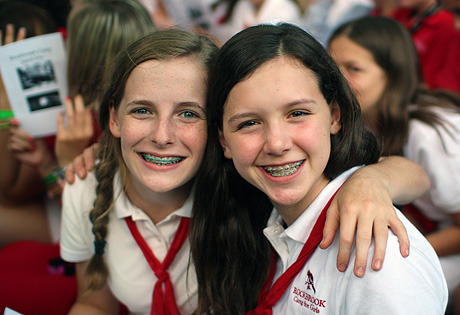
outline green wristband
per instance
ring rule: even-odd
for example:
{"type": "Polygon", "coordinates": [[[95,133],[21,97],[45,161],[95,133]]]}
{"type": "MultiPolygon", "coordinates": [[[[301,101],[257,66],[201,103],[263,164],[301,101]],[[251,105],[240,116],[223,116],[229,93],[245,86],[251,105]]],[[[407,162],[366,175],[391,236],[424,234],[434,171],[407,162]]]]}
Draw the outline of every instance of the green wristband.
{"type": "Polygon", "coordinates": [[[54,185],[57,181],[59,177],[60,168],[59,167],[55,167],[44,179],[45,182],[48,187],[54,185]]]}
{"type": "Polygon", "coordinates": [[[5,120],[9,118],[14,118],[14,115],[12,110],[2,109],[0,109],[0,120],[5,120]]]}

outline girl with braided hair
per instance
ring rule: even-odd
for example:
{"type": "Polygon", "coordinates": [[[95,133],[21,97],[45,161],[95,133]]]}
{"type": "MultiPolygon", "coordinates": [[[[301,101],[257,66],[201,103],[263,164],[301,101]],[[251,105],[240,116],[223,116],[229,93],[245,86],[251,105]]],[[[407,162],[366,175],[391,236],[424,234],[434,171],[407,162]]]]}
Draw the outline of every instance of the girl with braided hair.
{"type": "Polygon", "coordinates": [[[201,163],[206,141],[205,91],[208,64],[217,48],[209,39],[192,33],[176,30],[155,32],[132,44],[116,58],[110,77],[111,81],[101,101],[99,116],[99,123],[102,130],[100,160],[94,173],[89,173],[87,178],[65,187],[63,198],[63,217],[61,255],[65,260],[77,262],[78,298],[70,313],[78,313],[97,309],[113,314],[117,313],[118,301],[126,305],[130,312],[165,314],[191,314],[196,309],[197,287],[194,272],[189,272],[189,262],[188,223],[191,212],[192,179],[201,163]]]}
{"type": "MultiPolygon", "coordinates": [[[[61,256],[68,261],[77,262],[77,276],[79,284],[79,296],[71,313],[83,312],[90,308],[112,314],[116,312],[117,300],[125,304],[131,313],[192,314],[198,305],[198,289],[195,277],[195,269],[190,260],[190,245],[187,235],[187,223],[195,196],[193,179],[201,164],[207,139],[205,102],[208,65],[217,48],[203,37],[176,30],[166,30],[150,35],[134,43],[118,56],[111,74],[111,82],[102,99],[98,121],[103,132],[100,141],[101,152],[95,172],[87,172],[87,178],[66,186],[63,195],[63,217],[61,247],[61,256]]],[[[417,195],[424,190],[423,176],[414,165],[399,160],[381,164],[377,168],[370,168],[349,180],[353,186],[345,186],[336,199],[335,208],[347,209],[348,214],[341,217],[346,223],[341,229],[342,254],[338,254],[338,266],[344,271],[348,262],[347,252],[351,246],[344,231],[350,231],[353,239],[357,220],[360,226],[358,233],[360,240],[355,269],[358,276],[363,276],[373,225],[376,241],[386,239],[388,224],[397,231],[401,241],[401,252],[408,254],[408,242],[401,224],[395,217],[390,197],[398,198],[398,193],[402,191],[417,195]],[[397,176],[398,165],[414,172],[414,178],[421,179],[422,184],[397,177],[397,182],[380,177],[375,181],[376,169],[397,176]],[[357,181],[368,189],[357,189],[357,181]]],[[[386,244],[381,242],[373,258],[378,263],[372,266],[380,270],[386,244]]],[[[209,258],[227,254],[219,248],[210,249],[209,258]]],[[[243,276],[260,265],[256,264],[239,271],[243,276]]],[[[329,234],[329,243],[334,239],[335,230],[329,234]]],[[[208,192],[201,196],[206,199],[208,192]]]]}

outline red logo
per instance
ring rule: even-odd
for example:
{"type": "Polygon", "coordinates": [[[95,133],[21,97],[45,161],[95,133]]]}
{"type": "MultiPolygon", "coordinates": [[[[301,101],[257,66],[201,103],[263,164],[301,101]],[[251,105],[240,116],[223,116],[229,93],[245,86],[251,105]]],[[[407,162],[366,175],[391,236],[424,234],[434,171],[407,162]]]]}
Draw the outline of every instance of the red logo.
{"type": "Polygon", "coordinates": [[[314,281],[312,273],[308,269],[307,276],[307,280],[305,282],[306,287],[307,285],[307,290],[313,290],[315,295],[316,291],[314,284],[314,281]]]}

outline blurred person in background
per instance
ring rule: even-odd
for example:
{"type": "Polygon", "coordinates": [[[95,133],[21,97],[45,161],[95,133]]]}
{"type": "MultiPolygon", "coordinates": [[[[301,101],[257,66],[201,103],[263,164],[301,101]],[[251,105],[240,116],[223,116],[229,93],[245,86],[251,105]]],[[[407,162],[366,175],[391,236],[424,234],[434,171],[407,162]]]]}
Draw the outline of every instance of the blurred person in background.
{"type": "Polygon", "coordinates": [[[365,120],[372,129],[383,137],[384,145],[383,155],[402,155],[422,166],[430,178],[431,186],[427,193],[409,205],[402,207],[402,211],[425,236],[432,245],[440,259],[449,289],[451,306],[454,291],[460,281],[460,100],[454,93],[428,90],[422,84],[417,53],[409,33],[402,25],[393,19],[382,17],[365,17],[345,24],[338,28],[332,36],[329,45],[329,51],[349,81],[360,103],[365,120]]]}

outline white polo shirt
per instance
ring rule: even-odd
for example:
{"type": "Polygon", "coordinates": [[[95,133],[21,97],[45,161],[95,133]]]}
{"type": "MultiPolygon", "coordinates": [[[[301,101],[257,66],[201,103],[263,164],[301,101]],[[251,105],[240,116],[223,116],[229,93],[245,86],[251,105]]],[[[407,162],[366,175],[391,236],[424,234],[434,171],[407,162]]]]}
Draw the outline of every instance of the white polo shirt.
{"type": "MultiPolygon", "coordinates": [[[[219,25],[214,30],[214,34],[220,41],[225,42],[237,33],[248,27],[265,23],[272,23],[287,22],[299,25],[301,14],[299,9],[293,0],[265,0],[258,10],[250,0],[238,0],[234,7],[231,19],[225,23],[219,25]]],[[[219,5],[226,8],[226,2],[219,5]]],[[[221,11],[219,7],[217,10],[221,11]]]]}
{"type": "Polygon", "coordinates": [[[450,215],[460,212],[460,115],[444,109],[432,107],[432,111],[446,121],[445,128],[438,126],[434,128],[418,120],[414,119],[410,120],[408,139],[403,151],[404,156],[422,166],[430,179],[431,185],[430,190],[413,204],[429,218],[440,223],[442,229],[453,224],[450,215]]]}
{"type": "MultiPolygon", "coordinates": [[[[191,216],[192,202],[192,196],[188,198],[183,207],[175,211],[159,223],[155,225],[144,212],[131,203],[122,189],[118,171],[114,180],[114,188],[115,196],[122,191],[109,215],[107,243],[105,249],[104,258],[109,270],[108,284],[112,292],[119,301],[126,305],[132,314],[150,314],[153,289],[157,279],[147,261],[128,228],[124,218],[131,215],[141,234],[159,261],[163,260],[173,240],[181,218],[191,216]]],[[[77,179],[73,185],[66,185],[63,194],[63,214],[61,244],[61,255],[64,260],[71,262],[81,262],[89,260],[94,252],[94,237],[91,231],[92,225],[89,219],[89,213],[96,197],[96,187],[97,183],[94,172],[90,172],[85,180],[77,179]]],[[[196,309],[198,295],[195,270],[189,257],[190,249],[188,237],[169,268],[170,279],[174,287],[176,303],[181,314],[192,314],[196,309]]]]}
{"type": "MultiPolygon", "coordinates": [[[[416,119],[410,120],[408,139],[404,149],[404,156],[422,166],[430,179],[431,187],[424,195],[413,203],[424,215],[439,224],[439,230],[454,225],[451,215],[460,212],[460,115],[449,110],[436,107],[430,109],[445,121],[444,127],[438,126],[434,128],[416,119]]],[[[454,255],[439,257],[446,278],[451,298],[460,282],[460,253],[454,255]]]]}
{"type": "MultiPolygon", "coordinates": [[[[373,314],[377,315],[386,314],[443,314],[447,303],[447,286],[437,256],[429,243],[401,213],[395,209],[407,230],[411,244],[411,250],[409,258],[403,258],[400,254],[397,237],[391,232],[389,234],[384,264],[381,271],[375,272],[370,268],[374,249],[373,242],[370,248],[365,276],[361,278],[354,276],[352,265],[355,259],[355,244],[353,247],[350,259],[350,265],[345,272],[339,272],[336,267],[336,263],[339,245],[339,239],[337,235],[331,247],[325,250],[317,248],[273,309],[273,314],[373,314]]],[[[276,210],[272,215],[264,234],[278,253],[277,265],[274,281],[296,260],[310,233],[320,213],[332,195],[357,168],[353,168],[329,183],[312,203],[294,223],[286,229],[280,224],[276,210]]]]}

